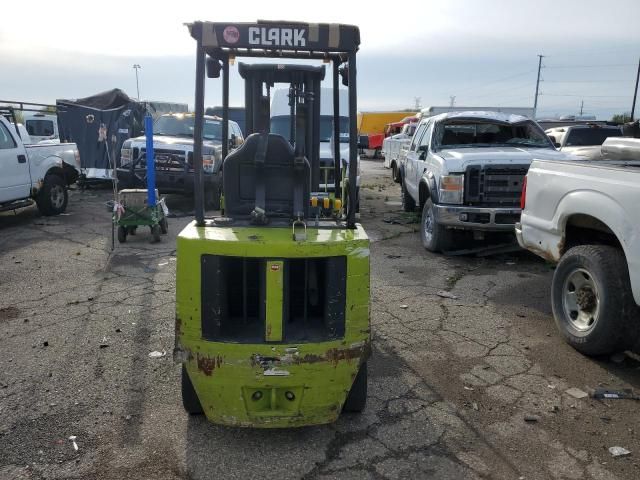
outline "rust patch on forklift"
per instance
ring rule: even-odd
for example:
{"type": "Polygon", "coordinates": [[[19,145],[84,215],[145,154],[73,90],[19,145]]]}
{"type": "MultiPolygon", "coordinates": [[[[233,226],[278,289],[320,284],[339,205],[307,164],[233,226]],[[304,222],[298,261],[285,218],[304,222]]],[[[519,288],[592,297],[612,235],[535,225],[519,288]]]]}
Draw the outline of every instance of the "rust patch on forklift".
{"type": "Polygon", "coordinates": [[[197,354],[197,365],[198,369],[208,376],[211,376],[214,370],[221,367],[223,360],[222,356],[218,355],[215,357],[208,357],[197,354]]]}

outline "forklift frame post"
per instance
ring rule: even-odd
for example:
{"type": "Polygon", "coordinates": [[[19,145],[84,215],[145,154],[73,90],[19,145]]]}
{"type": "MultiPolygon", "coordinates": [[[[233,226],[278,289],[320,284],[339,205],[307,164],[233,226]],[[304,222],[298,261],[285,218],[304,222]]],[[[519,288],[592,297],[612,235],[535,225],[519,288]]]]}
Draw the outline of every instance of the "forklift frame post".
{"type": "Polygon", "coordinates": [[[357,164],[358,158],[357,111],[356,67],[356,51],[350,51],[348,58],[348,72],[349,112],[349,181],[347,223],[347,228],[355,228],[356,223],[355,220],[357,196],[357,164]]]}
{"type": "Polygon", "coordinates": [[[333,81],[332,85],[333,95],[333,136],[334,140],[333,145],[334,167],[334,186],[335,198],[341,198],[341,187],[339,184],[339,180],[341,176],[340,140],[340,132],[339,89],[339,61],[335,58],[333,61],[333,81]]]}
{"type": "MultiPolygon", "coordinates": [[[[194,187],[195,217],[197,226],[204,226],[204,193],[202,149],[203,139],[204,108],[205,52],[202,46],[202,36],[198,34],[196,53],[196,72],[195,95],[195,111],[194,134],[193,156],[194,168],[194,187]]],[[[197,25],[196,28],[201,28],[201,25],[197,25]]]]}
{"type": "Polygon", "coordinates": [[[227,157],[229,146],[229,68],[229,56],[226,54],[222,60],[222,104],[223,102],[222,115],[223,120],[222,127],[222,161],[227,157]]]}

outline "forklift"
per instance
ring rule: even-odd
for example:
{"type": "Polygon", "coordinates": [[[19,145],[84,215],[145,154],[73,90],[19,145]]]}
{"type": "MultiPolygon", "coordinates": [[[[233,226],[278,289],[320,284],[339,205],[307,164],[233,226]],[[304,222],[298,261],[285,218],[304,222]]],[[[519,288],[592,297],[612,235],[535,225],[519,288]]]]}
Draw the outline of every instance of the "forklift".
{"type": "Polygon", "coordinates": [[[356,218],[358,143],[356,120],[356,54],[360,43],[358,27],[348,25],[258,21],[254,23],[225,23],[195,22],[187,26],[196,42],[196,72],[194,145],[195,219],[177,236],[176,311],[174,360],[182,365],[182,402],[189,414],[205,414],[209,421],[223,425],[260,428],[286,428],[332,423],[342,411],[359,412],[365,408],[367,393],[367,361],[372,351],[369,312],[369,239],[356,218]],[[240,64],[238,70],[245,83],[246,141],[231,153],[227,141],[222,146],[222,216],[206,217],[203,202],[202,154],[205,78],[222,78],[222,138],[229,138],[229,70],[237,57],[316,60],[333,64],[333,191],[322,190],[319,145],[320,85],[325,75],[325,66],[240,64]],[[270,132],[269,94],[275,83],[289,86],[290,125],[286,135],[270,132]],[[340,159],[339,92],[340,76],[349,96],[349,159],[340,159]]]}

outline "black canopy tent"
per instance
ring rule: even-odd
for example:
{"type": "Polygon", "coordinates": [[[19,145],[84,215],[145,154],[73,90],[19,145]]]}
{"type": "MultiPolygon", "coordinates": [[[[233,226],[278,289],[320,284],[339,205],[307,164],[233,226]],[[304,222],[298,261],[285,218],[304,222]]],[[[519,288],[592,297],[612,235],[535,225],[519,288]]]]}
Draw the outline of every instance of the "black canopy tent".
{"type": "Polygon", "coordinates": [[[56,105],[61,142],[72,142],[77,144],[80,155],[82,173],[86,179],[111,179],[113,169],[118,167],[120,162],[120,151],[122,144],[126,139],[144,134],[144,116],[146,111],[145,104],[132,99],[120,89],[114,89],[91,96],[74,100],[57,100],[56,105]]]}

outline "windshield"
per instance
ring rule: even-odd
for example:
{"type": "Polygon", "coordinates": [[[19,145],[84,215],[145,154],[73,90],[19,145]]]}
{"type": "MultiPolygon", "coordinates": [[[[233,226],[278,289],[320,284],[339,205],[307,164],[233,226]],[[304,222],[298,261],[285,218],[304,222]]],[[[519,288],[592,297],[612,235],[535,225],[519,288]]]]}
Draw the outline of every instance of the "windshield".
{"type": "MultiPolygon", "coordinates": [[[[290,139],[290,116],[285,115],[283,116],[276,116],[271,118],[271,133],[277,134],[281,135],[287,139],[290,139]]],[[[322,115],[320,118],[320,142],[330,142],[333,135],[333,116],[329,115],[322,115]]],[[[349,129],[348,127],[349,121],[348,117],[340,117],[340,143],[349,143],[349,129]]]]}
{"type": "MultiPolygon", "coordinates": [[[[161,135],[185,137],[193,138],[194,125],[195,117],[191,116],[178,116],[170,115],[168,116],[161,116],[154,125],[154,135],[161,135]]],[[[205,119],[203,130],[203,137],[208,140],[216,140],[221,141],[222,135],[221,121],[205,119]]]]}
{"type": "Polygon", "coordinates": [[[531,121],[527,121],[515,124],[495,123],[488,121],[466,120],[458,120],[447,123],[440,123],[436,128],[433,145],[437,148],[452,148],[506,146],[521,146],[545,148],[552,148],[550,141],[541,129],[531,121]]]}
{"type": "Polygon", "coordinates": [[[569,132],[566,142],[566,146],[593,146],[602,145],[606,138],[611,137],[618,137],[623,135],[620,129],[612,128],[572,128],[569,132]]]}

